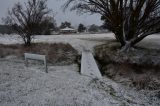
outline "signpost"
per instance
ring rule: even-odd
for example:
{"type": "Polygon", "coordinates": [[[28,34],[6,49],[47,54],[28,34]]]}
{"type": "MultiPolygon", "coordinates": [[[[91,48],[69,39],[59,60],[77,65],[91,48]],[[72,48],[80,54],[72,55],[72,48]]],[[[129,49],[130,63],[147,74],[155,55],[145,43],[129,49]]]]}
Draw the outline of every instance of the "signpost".
{"type": "Polygon", "coordinates": [[[28,62],[29,58],[31,60],[36,60],[43,61],[45,66],[45,72],[48,73],[47,63],[46,58],[46,56],[45,55],[33,54],[28,53],[24,53],[25,59],[25,63],[28,68],[28,62]]]}

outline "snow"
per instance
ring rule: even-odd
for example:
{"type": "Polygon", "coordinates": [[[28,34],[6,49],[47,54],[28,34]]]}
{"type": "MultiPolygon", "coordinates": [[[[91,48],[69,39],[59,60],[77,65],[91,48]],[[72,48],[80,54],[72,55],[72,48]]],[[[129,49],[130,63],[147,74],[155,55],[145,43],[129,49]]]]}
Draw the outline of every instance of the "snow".
{"type": "Polygon", "coordinates": [[[67,27],[63,29],[60,30],[63,31],[75,31],[75,29],[67,27]]]}
{"type": "MultiPolygon", "coordinates": [[[[40,35],[34,36],[33,42],[36,43],[41,43],[39,42],[46,43],[68,43],[70,44],[81,53],[81,52],[84,48],[84,47],[90,50],[92,50],[93,47],[98,44],[102,44],[103,42],[101,41],[107,39],[111,39],[113,38],[113,34],[111,33],[107,34],[94,34],[78,35],[40,35]],[[94,40],[95,38],[96,40],[96,41],[94,40]],[[88,40],[89,39],[91,40],[88,40]]],[[[18,35],[0,35],[0,44],[22,44],[23,42],[20,36],[18,35]]]]}
{"type": "MultiPolygon", "coordinates": [[[[28,68],[24,66],[24,61],[11,56],[10,58],[0,59],[0,106],[26,106],[30,105],[41,106],[74,106],[117,106],[122,105],[122,106],[126,105],[135,106],[143,105],[148,106],[152,105],[153,106],[160,106],[160,100],[154,96],[150,97],[146,91],[140,90],[142,91],[137,91],[134,89],[119,84],[105,77],[101,79],[94,79],[90,77],[81,75],[79,73],[79,69],[77,64],[73,64],[64,66],[48,66],[48,74],[45,73],[42,65],[36,64],[38,65],[30,65],[28,68]]],[[[33,42],[54,43],[68,43],[70,44],[81,53],[83,49],[92,50],[94,46],[100,44],[104,43],[108,40],[113,39],[113,33],[109,33],[107,34],[97,34],[75,35],[47,35],[35,36],[33,42]]],[[[0,44],[10,44],[23,43],[21,39],[18,35],[0,35],[0,44]]],[[[146,38],[143,42],[151,41],[153,38],[153,41],[156,40],[156,44],[160,38],[158,35],[153,35],[153,36],[146,38]]]]}
{"type": "MultiPolygon", "coordinates": [[[[85,48],[92,50],[93,47],[98,44],[102,44],[103,43],[107,41],[105,40],[110,40],[114,39],[114,34],[112,33],[105,33],[103,34],[81,34],[65,35],[40,35],[34,36],[33,42],[36,43],[36,42],[51,43],[68,43],[70,44],[81,53],[81,51],[85,48]]],[[[151,48],[159,48],[160,46],[159,39],[160,41],[160,34],[155,34],[147,37],[138,44],[146,45],[151,48]],[[156,43],[157,46],[153,47],[156,43]]],[[[18,35],[0,35],[0,44],[22,44],[23,42],[20,36],[18,35]]]]}
{"type": "Polygon", "coordinates": [[[98,78],[101,79],[102,77],[102,76],[99,69],[98,68],[98,67],[91,52],[87,51],[83,51],[82,53],[81,66],[81,74],[89,76],[94,78],[98,78]]]}
{"type": "Polygon", "coordinates": [[[33,66],[29,68],[25,68],[23,60],[12,59],[12,60],[1,59],[0,62],[0,106],[26,106],[30,105],[41,106],[47,105],[48,106],[67,106],[65,105],[72,106],[109,106],[130,105],[134,106],[141,105],[152,105],[156,106],[160,105],[156,103],[159,101],[155,99],[151,100],[140,92],[136,92],[133,90],[120,85],[107,78],[104,78],[100,80],[91,78],[86,76],[80,75],[78,71],[78,66],[75,64],[64,66],[49,66],[49,73],[47,74],[43,72],[43,68],[39,66],[33,66]]]}
{"type": "Polygon", "coordinates": [[[0,44],[18,44],[16,43],[21,44],[23,43],[23,42],[20,36],[18,35],[0,35],[0,44]]]}

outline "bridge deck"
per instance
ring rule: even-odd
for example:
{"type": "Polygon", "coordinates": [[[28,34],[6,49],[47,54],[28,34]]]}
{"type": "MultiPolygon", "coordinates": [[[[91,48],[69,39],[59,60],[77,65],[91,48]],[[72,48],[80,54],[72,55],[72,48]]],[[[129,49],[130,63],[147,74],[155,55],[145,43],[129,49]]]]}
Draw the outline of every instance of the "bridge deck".
{"type": "Polygon", "coordinates": [[[99,69],[98,68],[98,67],[94,58],[91,52],[85,51],[83,52],[82,52],[81,67],[81,74],[89,76],[95,78],[102,78],[102,76],[99,69]]]}

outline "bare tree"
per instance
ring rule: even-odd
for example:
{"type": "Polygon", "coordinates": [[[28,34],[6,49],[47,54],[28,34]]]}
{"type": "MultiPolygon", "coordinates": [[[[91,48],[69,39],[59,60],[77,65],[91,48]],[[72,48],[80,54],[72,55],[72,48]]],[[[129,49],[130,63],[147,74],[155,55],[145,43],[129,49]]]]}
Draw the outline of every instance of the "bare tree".
{"type": "Polygon", "coordinates": [[[47,4],[47,0],[27,0],[29,1],[25,3],[25,5],[20,4],[19,2],[16,4],[14,6],[11,10],[8,11],[8,16],[5,18],[2,19],[6,22],[4,23],[7,24],[13,27],[13,28],[16,32],[18,34],[21,36],[26,46],[27,46],[31,45],[31,41],[33,37],[33,35],[42,33],[43,32],[48,29],[50,23],[52,23],[52,18],[54,17],[49,16],[49,13],[51,13],[51,11],[52,10],[48,9],[46,2],[47,4]]]}
{"type": "Polygon", "coordinates": [[[84,13],[88,12],[101,14],[102,18],[110,29],[115,35],[115,38],[121,43],[122,49],[122,50],[127,51],[132,47],[143,39],[147,36],[155,33],[160,32],[160,13],[159,9],[160,5],[160,0],[66,0],[66,2],[64,6],[64,9],[71,6],[70,10],[77,10],[77,12],[84,13]]]}

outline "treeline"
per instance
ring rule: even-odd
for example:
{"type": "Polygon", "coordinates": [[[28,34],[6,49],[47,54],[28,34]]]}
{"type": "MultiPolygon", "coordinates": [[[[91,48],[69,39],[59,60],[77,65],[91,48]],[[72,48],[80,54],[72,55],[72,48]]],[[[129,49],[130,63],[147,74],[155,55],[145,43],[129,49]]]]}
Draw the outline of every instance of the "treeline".
{"type": "Polygon", "coordinates": [[[12,30],[12,27],[8,25],[0,25],[0,34],[10,34],[14,33],[14,30],[12,30]]]}
{"type": "MultiPolygon", "coordinates": [[[[50,35],[52,31],[51,29],[53,29],[57,30],[56,23],[50,23],[46,26],[45,24],[41,26],[44,26],[40,28],[42,29],[41,30],[39,29],[36,31],[34,32],[38,35],[50,35]]],[[[13,26],[7,25],[0,25],[0,34],[12,34],[17,33],[14,29],[14,24],[13,26]]]]}

